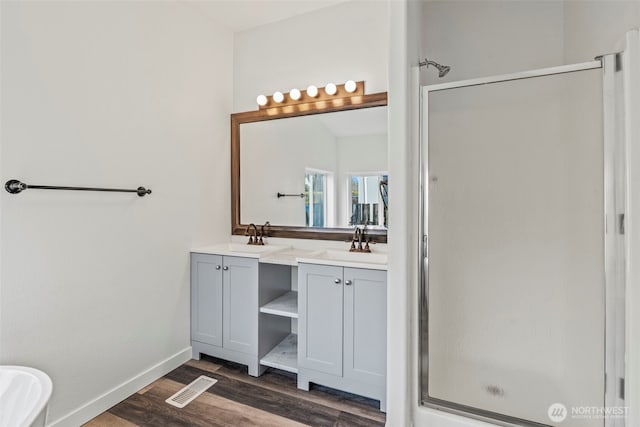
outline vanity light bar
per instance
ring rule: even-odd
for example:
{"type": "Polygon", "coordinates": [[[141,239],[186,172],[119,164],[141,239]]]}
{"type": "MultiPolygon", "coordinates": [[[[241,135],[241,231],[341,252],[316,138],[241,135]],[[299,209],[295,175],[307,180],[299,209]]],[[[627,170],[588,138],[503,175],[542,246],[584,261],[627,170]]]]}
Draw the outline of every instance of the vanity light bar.
{"type": "Polygon", "coordinates": [[[276,92],[271,96],[259,95],[256,100],[260,110],[300,104],[327,101],[332,101],[364,96],[364,81],[357,82],[350,80],[344,84],[338,85],[329,82],[325,87],[318,88],[312,85],[303,90],[293,89],[288,93],[276,92]]]}

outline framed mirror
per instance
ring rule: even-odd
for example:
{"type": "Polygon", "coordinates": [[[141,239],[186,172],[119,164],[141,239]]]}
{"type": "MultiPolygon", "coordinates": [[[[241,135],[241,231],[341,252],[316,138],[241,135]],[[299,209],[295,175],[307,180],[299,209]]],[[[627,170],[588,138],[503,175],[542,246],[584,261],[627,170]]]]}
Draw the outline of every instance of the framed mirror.
{"type": "Polygon", "coordinates": [[[386,243],[388,219],[388,197],[387,92],[262,109],[261,110],[231,114],[232,235],[245,235],[248,225],[252,223],[259,225],[270,222],[268,236],[273,237],[330,240],[350,240],[355,226],[367,226],[367,233],[372,241],[386,243]]]}

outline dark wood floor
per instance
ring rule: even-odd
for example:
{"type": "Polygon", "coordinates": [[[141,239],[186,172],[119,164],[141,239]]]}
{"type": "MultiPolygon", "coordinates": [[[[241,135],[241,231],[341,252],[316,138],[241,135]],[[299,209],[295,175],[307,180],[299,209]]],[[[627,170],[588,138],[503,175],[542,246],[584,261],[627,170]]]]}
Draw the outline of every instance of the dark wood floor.
{"type": "Polygon", "coordinates": [[[386,416],[379,411],[377,401],[314,385],[308,393],[297,389],[295,375],[272,369],[258,378],[247,376],[247,367],[204,356],[200,361],[191,360],[128,398],[87,423],[84,427],[181,426],[257,426],[265,427],[296,426],[384,426],[386,416]],[[218,382],[184,408],[179,410],[164,401],[200,375],[216,378],[218,382]]]}

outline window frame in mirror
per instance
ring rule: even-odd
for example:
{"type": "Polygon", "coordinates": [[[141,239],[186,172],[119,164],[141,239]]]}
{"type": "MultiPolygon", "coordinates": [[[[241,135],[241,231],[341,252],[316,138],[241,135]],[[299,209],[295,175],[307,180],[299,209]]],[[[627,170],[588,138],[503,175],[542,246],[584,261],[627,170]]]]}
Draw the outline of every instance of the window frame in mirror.
{"type": "MultiPolygon", "coordinates": [[[[232,235],[245,235],[249,224],[241,224],[240,170],[240,125],[249,123],[312,115],[367,108],[387,106],[387,91],[373,94],[317,101],[312,103],[281,106],[231,114],[231,219],[232,235]]],[[[303,239],[349,241],[353,235],[353,228],[328,228],[280,225],[274,224],[269,227],[267,237],[303,239]]],[[[372,242],[387,243],[387,229],[377,229],[372,228],[366,230],[372,242]]],[[[268,217],[264,221],[272,221],[268,217]]]]}

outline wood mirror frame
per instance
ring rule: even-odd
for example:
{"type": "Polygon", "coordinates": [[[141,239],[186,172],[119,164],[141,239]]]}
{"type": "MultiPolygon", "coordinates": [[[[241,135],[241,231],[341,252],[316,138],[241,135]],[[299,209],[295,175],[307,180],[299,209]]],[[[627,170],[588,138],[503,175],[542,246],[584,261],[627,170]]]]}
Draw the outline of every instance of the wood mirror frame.
{"type": "MultiPolygon", "coordinates": [[[[240,223],[241,213],[240,198],[240,125],[248,123],[334,112],[383,106],[387,106],[387,91],[373,94],[355,96],[348,98],[339,98],[331,100],[321,100],[310,103],[259,109],[259,110],[231,114],[231,207],[232,235],[244,235],[249,225],[240,223]]],[[[353,237],[353,230],[345,228],[329,228],[294,226],[270,225],[267,237],[306,239],[348,241],[353,237]]],[[[372,242],[387,243],[387,229],[366,229],[372,242]]],[[[265,221],[270,219],[265,217],[265,221]]]]}

